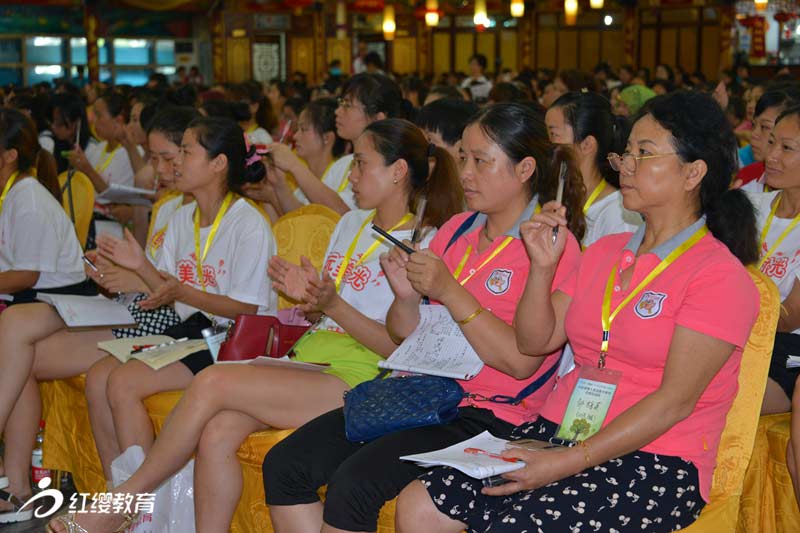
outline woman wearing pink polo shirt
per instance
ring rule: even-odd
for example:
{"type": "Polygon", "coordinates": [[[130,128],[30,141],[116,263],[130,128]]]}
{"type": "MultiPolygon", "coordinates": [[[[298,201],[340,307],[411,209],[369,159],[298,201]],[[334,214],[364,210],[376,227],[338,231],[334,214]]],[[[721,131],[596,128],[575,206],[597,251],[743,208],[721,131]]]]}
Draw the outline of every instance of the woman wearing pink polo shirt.
{"type": "Polygon", "coordinates": [[[707,502],[721,432],[736,391],[740,358],[758,311],[758,294],[743,265],[758,259],[753,208],[741,191],[727,191],[734,168],[735,138],[722,111],[709,96],[698,93],[679,92],[653,99],[633,127],[624,154],[608,156],[619,172],[625,207],[643,215],[647,223],[634,233],[605,236],[586,250],[574,275],[550,288],[565,239],[551,240],[552,227],[564,228],[563,207],[551,204],[520,230],[533,263],[516,317],[518,346],[525,354],[545,354],[568,339],[575,352],[576,369],[562,378],[535,422],[520,426],[514,436],[576,445],[533,452],[519,449],[504,452],[527,463],[523,469],[504,475],[508,483],[490,488],[453,470],[434,469],[402,491],[397,514],[399,532],[517,531],[670,531],[691,525],[707,502]]]}
{"type": "MultiPolygon", "coordinates": [[[[514,427],[535,418],[553,385],[562,343],[553,347],[547,357],[531,358],[518,351],[513,325],[514,315],[531,265],[518,229],[537,210],[538,202],[554,198],[559,165],[555,161],[570,160],[568,148],[557,149],[549,142],[542,114],[522,104],[500,104],[483,109],[465,129],[461,147],[461,179],[468,207],[475,212],[456,215],[442,227],[427,248],[409,256],[395,248],[381,263],[396,296],[387,318],[387,329],[397,343],[417,328],[422,294],[446,307],[486,366],[472,381],[459,381],[466,392],[489,398],[498,395],[513,396],[538,381],[541,386],[521,403],[513,404],[469,399],[462,402],[457,419],[449,424],[395,432],[367,443],[351,442],[346,438],[342,409],[334,410],[307,423],[269,452],[263,466],[266,499],[276,531],[376,531],[379,509],[424,470],[413,464],[398,460],[400,456],[438,449],[488,430],[497,435],[509,437],[514,427]],[[325,483],[328,487],[324,507],[316,492],[325,483]]],[[[557,262],[554,285],[568,278],[579,260],[577,239],[564,227],[559,236],[566,253],[557,262]]],[[[581,237],[582,217],[576,185],[580,183],[574,164],[569,162],[566,201],[573,214],[569,227],[581,237]]]]}

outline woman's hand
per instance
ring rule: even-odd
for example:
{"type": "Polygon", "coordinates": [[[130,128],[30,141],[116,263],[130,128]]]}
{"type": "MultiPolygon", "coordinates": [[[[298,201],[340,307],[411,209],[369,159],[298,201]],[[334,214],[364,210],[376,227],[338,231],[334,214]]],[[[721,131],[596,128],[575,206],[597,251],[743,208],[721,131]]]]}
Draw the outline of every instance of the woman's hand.
{"type": "Polygon", "coordinates": [[[270,260],[269,264],[268,273],[273,284],[273,288],[290,298],[296,301],[305,301],[308,288],[312,280],[318,280],[319,277],[316,270],[311,262],[305,256],[301,256],[301,265],[296,265],[277,256],[273,256],[270,260]]]}
{"type": "Polygon", "coordinates": [[[443,261],[434,253],[426,249],[410,255],[406,267],[408,280],[415,291],[432,299],[445,303],[448,294],[456,288],[460,287],[443,261]]]}
{"type": "Polygon", "coordinates": [[[279,169],[286,172],[292,172],[292,170],[296,165],[300,164],[300,160],[287,144],[273,143],[268,146],[268,152],[272,157],[274,165],[279,169]]]}
{"type": "Polygon", "coordinates": [[[98,252],[102,256],[118,265],[135,272],[140,270],[146,261],[145,252],[128,229],[124,229],[124,241],[107,234],[102,234],[97,237],[98,252]]]}
{"type": "Polygon", "coordinates": [[[151,294],[146,299],[139,302],[139,307],[144,310],[152,310],[157,309],[165,305],[170,305],[176,301],[181,300],[181,296],[184,286],[178,279],[166,272],[162,271],[160,273],[163,283],[151,294]]]}
{"type": "Polygon", "coordinates": [[[134,212],[134,206],[129,204],[110,204],[108,207],[110,213],[113,218],[118,221],[123,225],[127,224],[133,220],[134,212]]]}
{"type": "Polygon", "coordinates": [[[520,233],[532,264],[541,268],[555,267],[564,251],[567,239],[567,232],[566,207],[553,201],[544,205],[540,213],[534,215],[530,221],[523,222],[520,226],[520,233]],[[558,231],[555,243],[553,241],[553,230],[557,227],[558,231]]]}
{"type": "Polygon", "coordinates": [[[307,314],[319,312],[329,314],[334,306],[339,302],[340,298],[337,292],[334,282],[325,271],[321,279],[314,278],[310,279],[306,290],[306,294],[303,299],[303,304],[299,305],[300,310],[307,314]]]}
{"type": "Polygon", "coordinates": [[[242,192],[248,197],[256,202],[271,203],[275,193],[272,185],[266,177],[257,183],[245,183],[242,187],[242,192]]]}
{"type": "Polygon", "coordinates": [[[537,489],[553,482],[581,472],[586,466],[585,460],[580,451],[574,448],[561,448],[550,450],[544,450],[532,451],[519,448],[511,448],[502,453],[503,457],[511,459],[519,459],[527,463],[524,468],[503,474],[503,478],[511,480],[510,482],[496,487],[483,488],[481,493],[492,496],[503,496],[513,494],[520,491],[537,489]]]}
{"type": "Polygon", "coordinates": [[[106,264],[102,266],[99,264],[97,273],[86,265],[85,270],[86,274],[100,286],[107,291],[111,293],[123,293],[146,292],[147,288],[139,276],[129,270],[123,268],[112,264],[106,264]]]}
{"type": "Polygon", "coordinates": [[[68,159],[71,166],[78,171],[87,174],[92,167],[85,153],[77,143],[69,153],[68,159]]]}
{"type": "MultiPolygon", "coordinates": [[[[394,247],[387,253],[381,254],[380,261],[383,270],[397,299],[403,300],[419,298],[420,294],[413,287],[408,278],[407,264],[411,256],[398,247],[394,247]]],[[[407,246],[412,246],[409,240],[403,241],[407,246]]],[[[418,245],[414,245],[414,249],[419,249],[418,245]]]]}

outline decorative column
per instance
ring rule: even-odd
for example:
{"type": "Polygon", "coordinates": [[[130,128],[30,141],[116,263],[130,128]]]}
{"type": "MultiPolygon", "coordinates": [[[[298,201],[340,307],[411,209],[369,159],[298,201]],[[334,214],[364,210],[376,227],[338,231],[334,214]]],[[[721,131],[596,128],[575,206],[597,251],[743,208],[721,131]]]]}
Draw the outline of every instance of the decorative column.
{"type": "Polygon", "coordinates": [[[636,65],[636,43],[637,39],[636,32],[636,15],[637,17],[636,7],[625,7],[623,22],[624,48],[624,58],[625,64],[632,65],[636,65]]]}
{"type": "Polygon", "coordinates": [[[98,26],[98,22],[94,2],[84,2],[83,21],[87,44],[87,59],[88,77],[89,81],[93,83],[99,81],[99,53],[97,32],[98,26]]]}
{"type": "Polygon", "coordinates": [[[326,17],[323,4],[323,10],[313,12],[313,30],[314,66],[314,71],[313,76],[318,84],[321,82],[327,69],[327,34],[325,21],[326,17]]]}
{"type": "Polygon", "coordinates": [[[217,9],[213,13],[210,26],[211,32],[212,54],[213,73],[214,83],[220,83],[226,81],[225,56],[225,36],[223,18],[221,9],[217,9]]]}
{"type": "Polygon", "coordinates": [[[718,9],[720,20],[719,49],[720,57],[719,65],[721,69],[729,69],[732,64],[732,39],[733,23],[735,14],[733,5],[720,5],[718,9]]]}
{"type": "Polygon", "coordinates": [[[518,32],[519,44],[519,58],[518,65],[520,70],[525,67],[534,68],[533,46],[534,22],[535,13],[531,12],[520,19],[518,32]]]}

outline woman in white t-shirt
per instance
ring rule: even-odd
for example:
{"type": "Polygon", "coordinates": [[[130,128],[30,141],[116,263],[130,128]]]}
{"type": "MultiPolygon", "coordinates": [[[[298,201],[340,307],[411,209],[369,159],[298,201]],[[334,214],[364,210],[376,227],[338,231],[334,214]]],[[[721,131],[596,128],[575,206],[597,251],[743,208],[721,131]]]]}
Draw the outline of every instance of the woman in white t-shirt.
{"type": "Polygon", "coordinates": [[[16,109],[0,108],[0,295],[0,303],[14,303],[0,315],[0,433],[5,441],[4,460],[0,464],[0,524],[28,519],[32,514],[26,510],[18,514],[14,512],[31,493],[29,478],[30,457],[40,413],[37,387],[24,388],[30,365],[25,353],[16,353],[16,343],[40,327],[36,322],[20,322],[16,330],[13,326],[17,309],[24,310],[39,292],[88,295],[97,291],[86,279],[81,258],[82,251],[71,222],[57,199],[60,194],[54,158],[39,145],[36,129],[31,119],[16,109]],[[6,301],[10,295],[14,301],[6,301]]]}
{"type": "MultiPolygon", "coordinates": [[[[354,76],[343,89],[336,115],[336,130],[340,137],[351,142],[358,138],[367,126],[374,121],[403,116],[401,90],[395,82],[383,75],[365,73],[354,76]]],[[[353,162],[353,154],[347,155],[336,161],[320,180],[309,169],[291,150],[288,146],[276,143],[269,146],[276,168],[293,175],[299,187],[311,203],[323,204],[342,214],[357,207],[349,177],[353,162]]]]}
{"type": "Polygon", "coordinates": [[[264,149],[274,141],[266,128],[267,124],[267,103],[266,98],[262,93],[259,84],[246,82],[231,88],[232,97],[235,101],[231,106],[231,110],[239,124],[245,132],[250,143],[256,146],[259,151],[264,149]]]}
{"type": "Polygon", "coordinates": [[[97,134],[104,140],[100,143],[89,145],[85,153],[77,146],[73,148],[70,158],[71,165],[77,170],[84,173],[90,178],[98,194],[102,193],[112,184],[134,187],[134,171],[127,152],[122,146],[120,141],[124,135],[124,128],[128,121],[130,109],[127,101],[122,95],[115,93],[109,93],[96,100],[94,107],[95,120],[94,124],[97,134]]]}
{"type": "MultiPolygon", "coordinates": [[[[311,319],[326,315],[295,348],[298,361],[330,363],[330,370],[320,372],[241,365],[217,365],[202,372],[192,384],[161,431],[140,469],[115,491],[131,494],[153,489],[183,466],[195,451],[195,521],[209,531],[227,531],[241,492],[241,470],[235,452],[249,433],[271,427],[292,429],[342,404],[343,392],[377,374],[377,362],[397,348],[385,329],[386,314],[394,296],[380,266],[379,257],[393,246],[368,227],[373,222],[401,239],[410,240],[417,224],[413,215],[415,198],[422,193],[429,199],[420,226],[428,230],[420,243],[424,245],[432,238],[435,228],[460,209],[462,201],[456,170],[447,152],[427,143],[422,131],[404,120],[386,120],[371,124],[355,143],[355,163],[352,178],[359,209],[346,213],[337,226],[330,242],[321,277],[306,260],[299,266],[274,257],[269,268],[276,288],[302,303],[301,307],[311,319]]],[[[123,521],[120,515],[82,515],[80,524],[91,531],[111,531],[123,521]]]]}
{"type": "Polygon", "coordinates": [[[581,242],[583,249],[605,235],[634,231],[643,221],[638,214],[625,210],[622,205],[622,197],[619,190],[619,176],[611,167],[607,159],[609,152],[620,153],[624,148],[629,127],[625,117],[613,115],[609,101],[597,93],[571,92],[560,96],[547,111],[545,119],[550,139],[554,143],[571,145],[577,157],[585,187],[583,207],[586,223],[586,231],[581,242]]]}
{"type": "MultiPolygon", "coordinates": [[[[321,98],[309,103],[300,114],[297,131],[294,137],[296,156],[302,160],[312,174],[324,183],[337,160],[344,154],[346,141],[336,134],[336,120],[335,115],[337,104],[334,98],[321,98]]],[[[277,210],[281,215],[310,203],[302,188],[298,186],[292,191],[283,173],[276,169],[269,176],[269,181],[274,189],[278,203],[277,210]]]]}

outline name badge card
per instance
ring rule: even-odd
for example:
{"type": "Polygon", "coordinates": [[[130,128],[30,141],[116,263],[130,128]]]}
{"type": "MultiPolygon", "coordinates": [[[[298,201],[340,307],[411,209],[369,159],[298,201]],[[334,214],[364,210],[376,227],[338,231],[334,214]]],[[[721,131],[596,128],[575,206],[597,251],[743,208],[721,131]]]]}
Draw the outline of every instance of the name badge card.
{"type": "Polygon", "coordinates": [[[587,439],[599,431],[606,417],[622,373],[618,371],[588,366],[581,368],[578,379],[569,401],[561,424],[555,438],[573,442],[587,439]]]}

